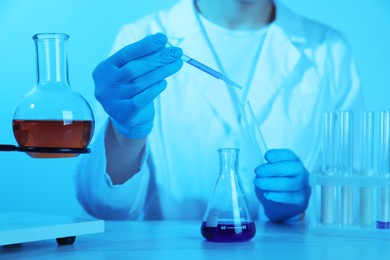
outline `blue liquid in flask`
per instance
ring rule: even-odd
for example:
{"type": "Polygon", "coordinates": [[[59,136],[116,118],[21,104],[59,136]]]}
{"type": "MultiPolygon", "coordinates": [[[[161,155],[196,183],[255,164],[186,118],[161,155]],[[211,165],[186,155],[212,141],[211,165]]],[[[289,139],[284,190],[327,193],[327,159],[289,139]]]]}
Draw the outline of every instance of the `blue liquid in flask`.
{"type": "Polygon", "coordinates": [[[219,224],[215,227],[210,227],[206,226],[206,222],[204,220],[201,227],[201,233],[203,237],[210,241],[221,242],[242,242],[250,240],[255,236],[256,232],[256,227],[254,222],[244,222],[237,224],[232,223],[228,224],[219,224]]]}

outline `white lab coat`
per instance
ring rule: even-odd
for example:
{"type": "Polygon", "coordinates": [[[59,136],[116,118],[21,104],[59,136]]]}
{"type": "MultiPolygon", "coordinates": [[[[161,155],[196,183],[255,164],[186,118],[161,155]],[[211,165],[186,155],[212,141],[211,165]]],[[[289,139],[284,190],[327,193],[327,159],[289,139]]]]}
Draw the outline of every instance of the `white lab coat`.
{"type": "MultiPolygon", "coordinates": [[[[113,185],[105,171],[104,134],[106,123],[99,129],[92,145],[92,154],[83,156],[75,178],[79,200],[88,213],[100,218],[111,219],[192,219],[201,220],[218,176],[218,148],[232,146],[240,148],[240,175],[243,180],[251,208],[256,218],[261,207],[253,192],[254,169],[259,163],[239,125],[226,87],[223,83],[185,64],[180,72],[168,78],[168,87],[155,101],[156,113],[152,133],[148,136],[147,149],[139,173],[123,185],[113,185]]],[[[287,148],[293,150],[301,159],[309,171],[314,171],[318,164],[320,144],[319,117],[321,112],[342,109],[362,109],[361,91],[353,57],[342,34],[326,26],[299,16],[277,2],[277,18],[269,27],[248,96],[268,148],[287,148]]],[[[192,0],[182,0],[170,9],[146,17],[121,29],[115,42],[113,51],[142,38],[149,33],[164,32],[170,41],[183,49],[187,54],[217,69],[215,61],[201,33],[195,17],[192,0]]],[[[108,116],[96,110],[97,123],[108,116]]]]}

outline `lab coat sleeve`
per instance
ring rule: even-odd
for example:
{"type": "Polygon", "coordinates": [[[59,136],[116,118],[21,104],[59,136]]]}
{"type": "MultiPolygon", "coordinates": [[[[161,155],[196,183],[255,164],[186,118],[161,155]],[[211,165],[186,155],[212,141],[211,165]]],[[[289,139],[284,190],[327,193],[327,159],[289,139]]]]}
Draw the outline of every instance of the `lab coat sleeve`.
{"type": "Polygon", "coordinates": [[[91,146],[91,153],[87,155],[83,155],[76,170],[75,179],[77,198],[86,211],[91,215],[97,218],[108,220],[137,219],[142,218],[142,215],[148,188],[150,172],[145,159],[148,155],[148,148],[144,154],[140,166],[140,171],[134,175],[131,179],[121,185],[113,185],[109,176],[106,172],[106,160],[104,142],[105,130],[107,126],[107,121],[101,129],[100,133],[95,139],[91,146]]]}
{"type": "MultiPolygon", "coordinates": [[[[89,214],[95,217],[108,220],[117,219],[143,219],[143,214],[144,206],[147,195],[150,176],[150,171],[146,159],[149,153],[148,147],[146,148],[140,166],[140,171],[124,184],[120,185],[113,185],[109,176],[106,172],[106,162],[104,138],[107,125],[107,120],[104,124],[103,122],[107,117],[100,106],[96,106],[95,110],[97,125],[97,129],[100,129],[99,135],[95,137],[91,145],[91,153],[87,155],[83,155],[77,167],[75,178],[77,197],[80,203],[89,214]]],[[[147,33],[143,34],[135,32],[135,26],[129,24],[123,26],[119,31],[116,37],[110,53],[110,56],[125,46],[143,38],[147,33]]]]}

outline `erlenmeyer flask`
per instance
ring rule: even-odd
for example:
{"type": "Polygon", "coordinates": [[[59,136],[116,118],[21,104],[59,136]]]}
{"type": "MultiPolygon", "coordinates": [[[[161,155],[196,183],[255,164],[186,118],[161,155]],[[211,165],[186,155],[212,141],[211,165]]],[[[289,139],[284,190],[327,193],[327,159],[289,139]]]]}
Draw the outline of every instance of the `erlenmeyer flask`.
{"type": "Polygon", "coordinates": [[[231,148],[222,148],[218,150],[220,158],[220,171],[218,180],[211,198],[209,202],[202,222],[201,231],[203,237],[210,241],[223,242],[234,242],[250,240],[255,236],[256,230],[255,224],[252,217],[247,200],[238,171],[238,159],[239,149],[231,148]]]}
{"type": "MultiPolygon", "coordinates": [[[[86,148],[91,140],[94,129],[94,119],[92,111],[88,103],[80,94],[76,93],[71,90],[68,78],[67,47],[68,35],[60,33],[42,33],[33,36],[36,50],[37,83],[33,88],[23,99],[16,108],[13,119],[13,130],[15,138],[20,147],[75,148],[86,148]]],[[[39,158],[74,157],[79,154],[47,153],[40,153],[28,152],[31,157],[39,158]]]]}

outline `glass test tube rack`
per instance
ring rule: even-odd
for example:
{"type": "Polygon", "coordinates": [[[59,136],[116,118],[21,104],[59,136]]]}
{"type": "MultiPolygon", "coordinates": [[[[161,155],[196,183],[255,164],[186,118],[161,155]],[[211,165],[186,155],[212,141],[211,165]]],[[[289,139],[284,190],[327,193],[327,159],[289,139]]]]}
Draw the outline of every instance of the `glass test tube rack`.
{"type": "Polygon", "coordinates": [[[323,120],[323,142],[322,146],[323,164],[321,172],[312,175],[310,181],[312,189],[312,219],[311,228],[314,233],[330,235],[344,235],[364,237],[381,237],[390,238],[390,110],[383,110],[380,114],[379,135],[376,140],[375,135],[374,112],[362,112],[360,118],[360,129],[357,136],[359,141],[356,147],[360,147],[360,152],[355,156],[355,160],[359,166],[352,169],[353,151],[353,113],[349,111],[344,111],[324,113],[323,120]],[[375,140],[379,141],[375,150],[375,140]]]}
{"type": "Polygon", "coordinates": [[[310,227],[313,234],[351,236],[368,237],[382,237],[390,239],[390,221],[389,217],[390,205],[390,177],[377,176],[360,176],[356,175],[348,176],[326,176],[319,174],[313,174],[311,177],[312,196],[311,203],[312,214],[310,227]],[[350,198],[350,208],[346,209],[343,201],[344,197],[344,193],[347,188],[352,194],[350,198]],[[346,216],[345,211],[348,210],[350,215],[346,216]]]}

